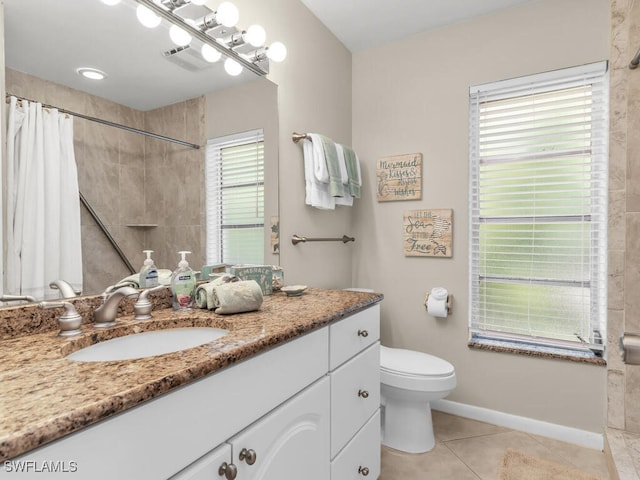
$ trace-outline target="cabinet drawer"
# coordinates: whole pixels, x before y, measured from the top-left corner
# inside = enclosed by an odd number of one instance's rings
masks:
[[[336,323],[331,324],[329,330],[330,358],[330,364],[329,369],[333,370],[346,361],[370,345],[378,341],[380,333],[380,306],[377,304],[365,310],[359,312]]]
[[[331,459],[335,456],[380,406],[379,342],[377,342],[366,350],[330,374],[331,382]]]
[[[335,459],[331,465],[331,480],[346,480],[369,479],[373,480],[377,479],[380,474],[380,412],[378,410],[353,439]]]

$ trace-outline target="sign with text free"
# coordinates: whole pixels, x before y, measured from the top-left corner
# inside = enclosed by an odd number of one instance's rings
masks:
[[[450,209],[431,209],[429,210],[414,210],[404,212],[403,219],[403,247],[405,256],[434,257],[452,257],[452,217],[453,211]]]

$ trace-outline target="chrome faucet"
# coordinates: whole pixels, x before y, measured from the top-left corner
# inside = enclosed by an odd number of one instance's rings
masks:
[[[155,292],[166,289],[166,285],[160,285],[155,287],[144,290],[141,292],[134,306],[134,314],[135,312],[134,320],[145,320],[151,318],[152,304],[148,299],[148,293]]]
[[[115,325],[115,321],[118,311],[118,307],[120,302],[123,298],[128,296],[139,295],[139,291],[131,287],[126,286],[119,288],[112,293],[105,295],[104,303],[94,311],[94,326],[100,328],[109,327]]]
[[[82,317],[77,312],[73,304],[65,301],[44,301],[37,304],[42,309],[64,307],[65,309],[65,313],[59,317],[58,321],[60,328],[59,336],[66,337],[74,336],[81,333],[80,327],[82,323]]]
[[[50,282],[49,287],[52,289],[58,289],[62,298],[71,298],[75,297],[82,292],[73,288],[67,281],[60,279]]]
[[[3,302],[20,301],[35,302],[37,301],[35,297],[27,295],[7,295],[9,294],[0,296],[0,301]]]
[[[113,285],[108,286],[104,291],[102,296],[106,299],[109,295],[110,294],[119,288],[127,286],[129,286],[133,288],[137,287],[137,283],[132,281],[126,280],[123,281]]]

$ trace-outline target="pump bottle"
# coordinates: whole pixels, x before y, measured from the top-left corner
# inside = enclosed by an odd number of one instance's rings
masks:
[[[180,251],[181,259],[171,278],[171,286],[173,297],[173,310],[187,310],[193,308],[195,299],[196,280],[194,271],[190,267],[186,259],[186,255],[192,253],[189,251]]]
[[[139,273],[139,288],[149,288],[154,287],[158,285],[158,271],[151,257],[152,250],[144,250],[143,253],[145,253],[147,257]]]

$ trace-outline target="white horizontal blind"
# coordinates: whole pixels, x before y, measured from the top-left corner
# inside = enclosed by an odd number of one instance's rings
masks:
[[[470,290],[471,294],[470,327],[472,337],[516,340],[571,348],[580,344],[593,350],[603,350],[602,337],[606,330],[606,271],[608,122],[608,80],[606,62],[470,88],[470,144]]]
[[[257,130],[209,140],[206,151],[206,224],[207,230],[206,255],[208,264],[224,263],[229,265],[240,264],[264,264],[264,151],[263,130]]]

